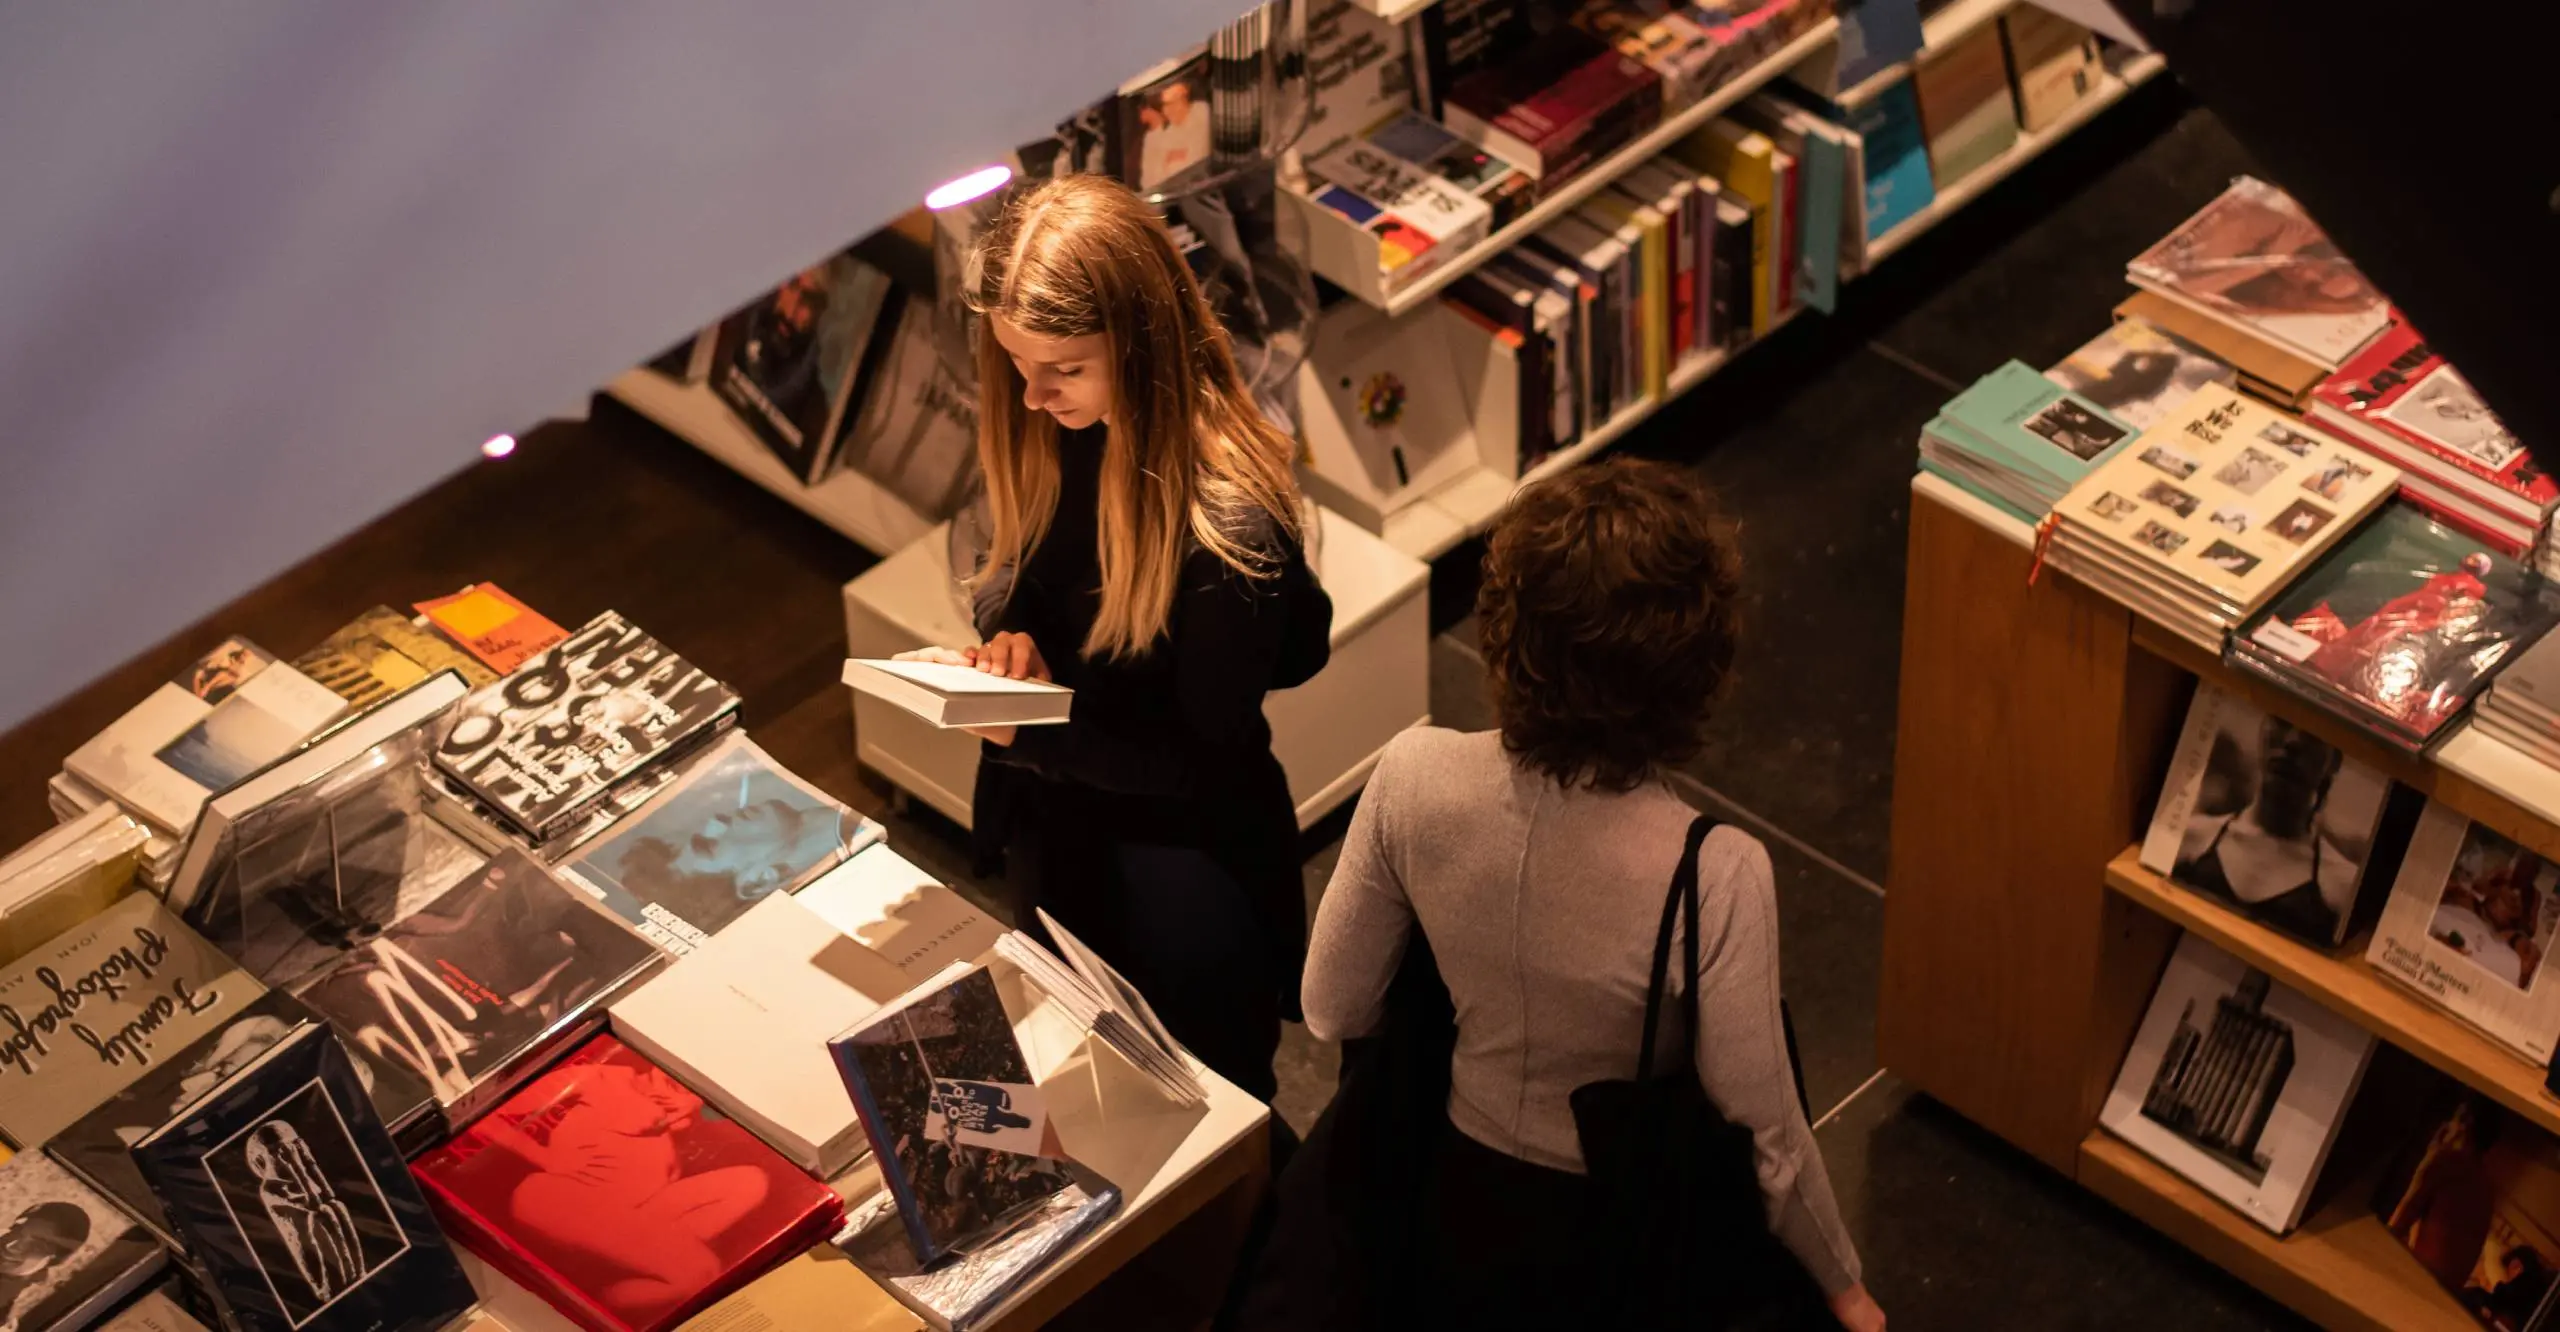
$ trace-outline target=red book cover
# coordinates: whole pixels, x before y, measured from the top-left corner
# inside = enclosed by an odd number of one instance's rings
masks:
[[[2539,516],[2560,499],[2560,490],[2462,378],[2396,310],[2390,324],[2335,374],[2314,388],[2314,400],[2346,416],[2368,431],[2388,435],[2448,465],[2450,469],[2479,479],[2494,489],[2464,486],[2498,507]]]
[[[528,659],[569,637],[567,631],[492,583],[478,583],[449,596],[415,604],[438,630],[501,676],[511,673]]]
[[[588,1332],[661,1332],[756,1278],[781,1259],[828,1238],[843,1216],[839,1198],[664,1072],[608,1035],[593,1039],[413,1167],[446,1230],[478,1255],[540,1295]]]
[[[1544,37],[1530,55],[1467,78],[1450,91],[1448,100],[1538,150],[1541,184],[1549,186],[1575,173],[1596,154],[1614,147],[1657,124],[1661,111],[1660,78],[1651,68],[1579,32],[1567,29]]]

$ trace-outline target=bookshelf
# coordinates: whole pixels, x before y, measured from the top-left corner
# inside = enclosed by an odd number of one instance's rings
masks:
[[[1393,317],[1421,307],[1447,285],[1547,225],[1631,169],[1654,156],[1695,129],[1711,121],[1801,61],[1835,41],[1837,19],[1826,19],[1695,105],[1663,120],[1660,125],[1585,170],[1522,216],[1390,297],[1382,308]]]
[[[2477,1326],[2373,1214],[2374,1151],[2340,1143],[2301,1227],[2279,1238],[2098,1127],[2098,1116],[2165,963],[2182,932],[2195,931],[2414,1059],[2474,1088],[2547,1130],[2560,1131],[2560,1102],[2543,1091],[2543,1071],[2365,963],[2366,936],[2334,950],[2311,947],[2145,871],[2130,846],[2146,826],[2196,682],[2234,690],[2394,778],[2548,855],[2560,851],[2560,775],[2477,730],[2460,730],[2429,755],[2405,754],[2055,572],[2030,581],[2032,528],[1925,473],[1913,481],[1906,591],[1904,640],[1878,1042],[1884,1064],[1910,1083],[2310,1318],[2335,1329],[2433,1329]]]
[[[2002,16],[2020,0],[1955,0],[1923,19],[1923,44],[1920,53],[1882,69],[1837,95],[1836,101],[1843,106],[1854,106],[1867,102],[1909,74],[1932,53],[1946,49]]]

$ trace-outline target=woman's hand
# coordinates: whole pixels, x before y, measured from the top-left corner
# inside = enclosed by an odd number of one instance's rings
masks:
[[[986,645],[966,650],[967,663],[984,672],[1013,679],[1051,680],[1050,672],[1038,648],[1027,634],[1016,632],[1000,632]]]
[[[1831,1299],[1831,1309],[1837,1321],[1849,1332],[1883,1332],[1886,1327],[1885,1316],[1863,1283],[1853,1285]]]
[[[891,659],[897,661],[915,661],[952,666],[972,666],[974,662],[968,651],[936,646],[929,646],[895,654]]]

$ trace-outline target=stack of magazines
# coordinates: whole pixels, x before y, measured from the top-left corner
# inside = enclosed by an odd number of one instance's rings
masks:
[[[2514,656],[2478,700],[2474,710],[2474,723],[2485,733],[2554,768],[2560,768],[2560,640],[2543,641]]]
[[[2226,657],[2236,666],[2274,680],[2406,751],[2428,748],[2509,658],[2530,648],[2560,617],[2560,592],[2539,575],[2404,503],[2395,503],[2302,576],[2233,637]]]
[[[2046,559],[2072,577],[2165,625],[2208,651],[2219,651],[2225,632],[2249,620],[2304,567],[2390,498],[2399,472],[2228,387],[2209,383],[2081,481],[2055,510]]]
[[[2014,359],[1949,401],[1924,429],[1920,442],[1921,466],[2027,522],[2038,522],[2074,485],[2118,454],[2138,429]]]
[[[1134,986],[1041,910],[1039,917],[1067,959],[1063,960],[1018,931],[998,940],[995,951],[1018,968],[1081,1024],[1158,1083],[1176,1103],[1186,1108],[1204,1104],[1205,1092],[1178,1045]]]

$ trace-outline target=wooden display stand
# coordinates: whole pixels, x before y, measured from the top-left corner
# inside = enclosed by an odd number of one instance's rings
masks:
[[[2326,1327],[2401,1331],[2478,1326],[2372,1215],[2370,1182],[2324,1179],[2303,1225],[2279,1238],[2097,1127],[2099,1112],[2179,932],[2191,929],[2409,1054],[2558,1133],[2560,1104],[2542,1090],[2543,1072],[2368,967],[2362,934],[2335,950],[2314,949],[2163,881],[2134,860],[2194,685],[2201,678],[2319,735],[2348,754],[2546,856],[2560,855],[2560,776],[2467,727],[2422,759],[2402,754],[2284,692],[2248,677],[2101,595],[2049,571],[2030,586],[2031,532],[2025,525],[1931,476],[1913,482],[1892,833],[1878,1030],[1881,1061],[1897,1075]],[[2357,1163],[2332,1160],[2330,1174],[2353,1173]]]

